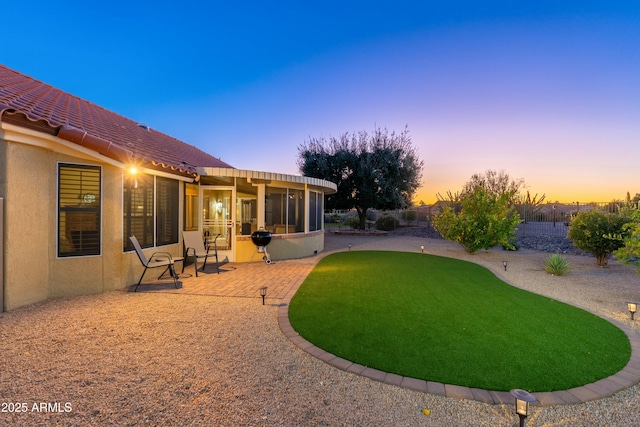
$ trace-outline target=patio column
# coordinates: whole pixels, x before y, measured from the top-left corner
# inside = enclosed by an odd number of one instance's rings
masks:
[[[265,228],[265,214],[266,192],[266,183],[260,183],[256,184],[257,190],[257,229]]]

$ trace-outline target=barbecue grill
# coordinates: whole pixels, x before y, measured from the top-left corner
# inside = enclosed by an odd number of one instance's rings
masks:
[[[263,253],[263,259],[266,264],[270,264],[271,260],[266,247],[271,241],[271,232],[264,230],[256,230],[251,235],[251,239],[256,248],[259,253]]]

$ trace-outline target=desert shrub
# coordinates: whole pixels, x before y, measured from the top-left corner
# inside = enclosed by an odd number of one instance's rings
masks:
[[[559,254],[553,254],[546,258],[544,262],[544,267],[545,271],[553,275],[561,276],[567,273],[570,268],[570,264],[568,260]]]
[[[398,228],[399,224],[398,220],[394,217],[390,215],[385,214],[377,219],[375,225],[378,230],[387,231],[394,230]]]
[[[462,194],[459,201],[460,211],[454,206],[448,205],[438,214],[433,217],[434,226],[443,238],[459,243],[470,253],[483,249],[487,250],[499,244],[508,249],[516,249],[513,245],[513,238],[520,222],[520,216],[509,205],[510,193],[498,194],[491,193],[483,186],[478,186]]]
[[[360,221],[358,217],[356,216],[346,216],[343,221],[343,224],[348,227],[354,228],[355,229],[359,229],[360,227]]]

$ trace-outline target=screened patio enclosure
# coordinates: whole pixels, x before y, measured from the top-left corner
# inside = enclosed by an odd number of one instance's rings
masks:
[[[336,184],[324,180],[299,176],[226,168],[199,168],[200,178],[198,184],[187,184],[185,195],[185,230],[199,230],[211,244],[215,239],[221,259],[238,262],[260,261],[250,237],[254,231],[263,229],[272,233],[273,239],[268,250],[275,259],[299,258],[320,252],[324,247],[323,225],[324,195],[335,193]]]

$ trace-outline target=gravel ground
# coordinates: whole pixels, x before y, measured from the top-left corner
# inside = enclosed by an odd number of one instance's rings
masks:
[[[518,426],[512,406],[491,405],[416,392],[380,383],[332,367],[300,350],[283,336],[277,324],[278,304],[262,306],[257,299],[150,293],[112,292],[106,294],[51,300],[0,315],[0,425],[49,426],[129,425],[262,426]],[[574,269],[565,277],[548,276],[541,267],[546,254],[530,250],[511,252],[496,250],[469,255],[451,242],[411,236],[393,237],[327,236],[327,250],[362,249],[417,250],[422,243],[426,252],[472,260],[488,267],[514,285],[572,303],[620,321],[639,331],[640,327],[628,319],[624,301],[640,299],[640,274],[613,261],[607,269],[597,269],[594,258],[568,255]],[[526,426],[638,426],[640,417],[640,386],[636,385],[611,397],[583,404],[534,408]],[[502,268],[502,259],[508,260],[508,271]],[[465,315],[474,315],[471,308]]]

